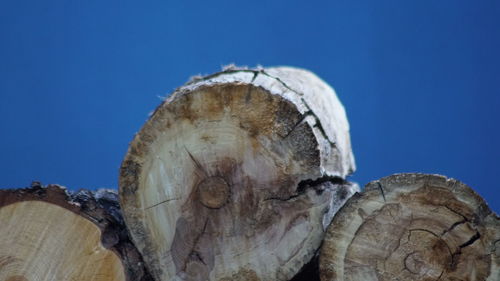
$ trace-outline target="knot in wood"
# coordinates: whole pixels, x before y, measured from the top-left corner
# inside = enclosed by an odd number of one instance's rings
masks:
[[[212,209],[216,209],[220,208],[224,206],[228,200],[229,194],[229,186],[225,180],[221,177],[213,176],[205,179],[198,184],[198,193],[200,202],[206,207]]]
[[[414,229],[409,231],[408,241],[404,243],[404,245],[396,250],[396,253],[401,252],[407,252],[404,259],[404,268],[410,272],[422,278],[431,278],[435,280],[439,279],[445,269],[445,263],[448,263],[451,259],[449,247],[447,245],[441,238],[426,230],[422,229]],[[412,251],[408,253],[409,249]]]

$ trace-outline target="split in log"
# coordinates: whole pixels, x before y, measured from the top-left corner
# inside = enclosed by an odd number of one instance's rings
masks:
[[[337,281],[440,280],[500,281],[500,219],[488,207],[481,197],[466,185],[456,180],[435,175],[413,174],[397,174],[368,184],[363,193],[354,195],[336,215],[328,229],[320,256],[321,281]]]
[[[309,263],[308,263],[300,270],[298,274],[293,277],[290,281],[320,281],[319,270],[319,253],[317,253]]]
[[[94,194],[89,191],[82,191],[72,196],[62,187],[54,185],[43,187],[36,183],[31,188],[0,190],[0,281],[31,281],[66,280],[97,281],[153,281],[146,271],[140,255],[129,239],[119,209],[116,192],[101,190]]]
[[[326,227],[336,211],[355,191],[357,187],[344,181],[345,177],[354,170],[347,119],[343,108],[332,89],[315,75],[307,71],[288,67],[264,69],[230,69],[205,77],[195,79],[177,90],[157,109],[132,142],[121,167],[120,180],[120,201],[126,222],[134,242],[143,255],[152,275],[158,280],[290,280],[304,264],[311,259],[322,241]]]

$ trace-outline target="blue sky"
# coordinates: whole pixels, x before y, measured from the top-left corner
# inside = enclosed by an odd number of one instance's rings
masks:
[[[310,69],[333,86],[346,108],[351,125],[351,134],[358,170],[351,178],[361,184],[398,172],[421,172],[442,174],[464,181],[481,194],[496,212],[500,212],[499,169],[500,151],[500,2],[495,0],[473,1],[450,0],[390,1],[142,1],[7,1],[0,1],[0,145],[3,149],[0,165],[0,187],[22,187],[34,180],[65,185],[71,188],[117,187],[118,168],[130,141],[160,100],[195,74],[208,74],[229,63],[253,66],[291,65]]]

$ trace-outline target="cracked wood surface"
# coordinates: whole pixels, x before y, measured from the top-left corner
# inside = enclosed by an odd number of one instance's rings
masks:
[[[41,281],[64,280],[99,281],[153,281],[146,272],[140,255],[129,239],[119,211],[116,192],[101,190],[96,193],[84,191],[71,195],[62,187],[55,185],[43,187],[36,183],[30,188],[20,189],[0,190],[0,281]]]
[[[126,222],[135,243],[143,255],[152,274],[159,280],[290,280],[313,256],[321,243],[325,229],[340,206],[357,190],[357,186],[345,182],[345,177],[355,169],[349,138],[349,129],[344,110],[332,88],[308,71],[287,67],[264,69],[241,69],[231,68],[209,76],[196,78],[177,90],[159,106],[132,142],[120,170],[120,200]]]
[[[373,281],[449,280],[454,281],[500,281],[500,218],[490,210],[482,198],[466,185],[456,180],[436,175],[414,174],[396,174],[368,184],[363,193],[354,195],[335,216],[327,232],[320,254],[320,272],[322,281]]]

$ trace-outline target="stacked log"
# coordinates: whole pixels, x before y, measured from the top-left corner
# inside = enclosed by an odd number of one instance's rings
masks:
[[[360,280],[373,281],[404,280],[484,280],[495,281],[500,280],[500,218],[489,209],[485,201],[468,186],[456,180],[437,175],[415,174],[396,174],[368,184],[363,193],[354,195],[344,207],[338,212],[329,228],[321,251],[320,262],[321,280],[351,281]]]
[[[158,107],[132,141],[119,172],[119,193],[109,190],[69,192],[61,186],[51,185],[44,187],[35,182],[31,188],[0,190],[0,281],[96,280],[101,281],[233,281],[394,281],[399,280],[500,281],[500,219],[470,187],[456,180],[437,175],[417,174],[396,174],[367,184],[363,191],[347,178],[355,169],[346,114],[333,89],[311,72],[289,67],[248,69],[231,67],[212,75],[197,77],[178,89]]]
[[[312,73],[294,68],[281,67],[266,69],[230,69],[206,77],[198,78],[175,91],[154,113],[131,143],[120,172],[120,198],[125,220],[135,243],[156,280],[289,280],[314,256],[322,241],[326,227],[336,211],[356,190],[356,186],[344,180],[355,168],[351,148],[347,121],[344,110],[331,88]]]
[[[101,190],[97,192],[83,191],[71,195],[64,187],[53,185],[43,187],[36,182],[29,188],[0,190],[0,280],[7,281],[55,280],[144,281],[153,280],[147,272],[140,254],[130,240],[121,216],[116,192],[108,190]]]

